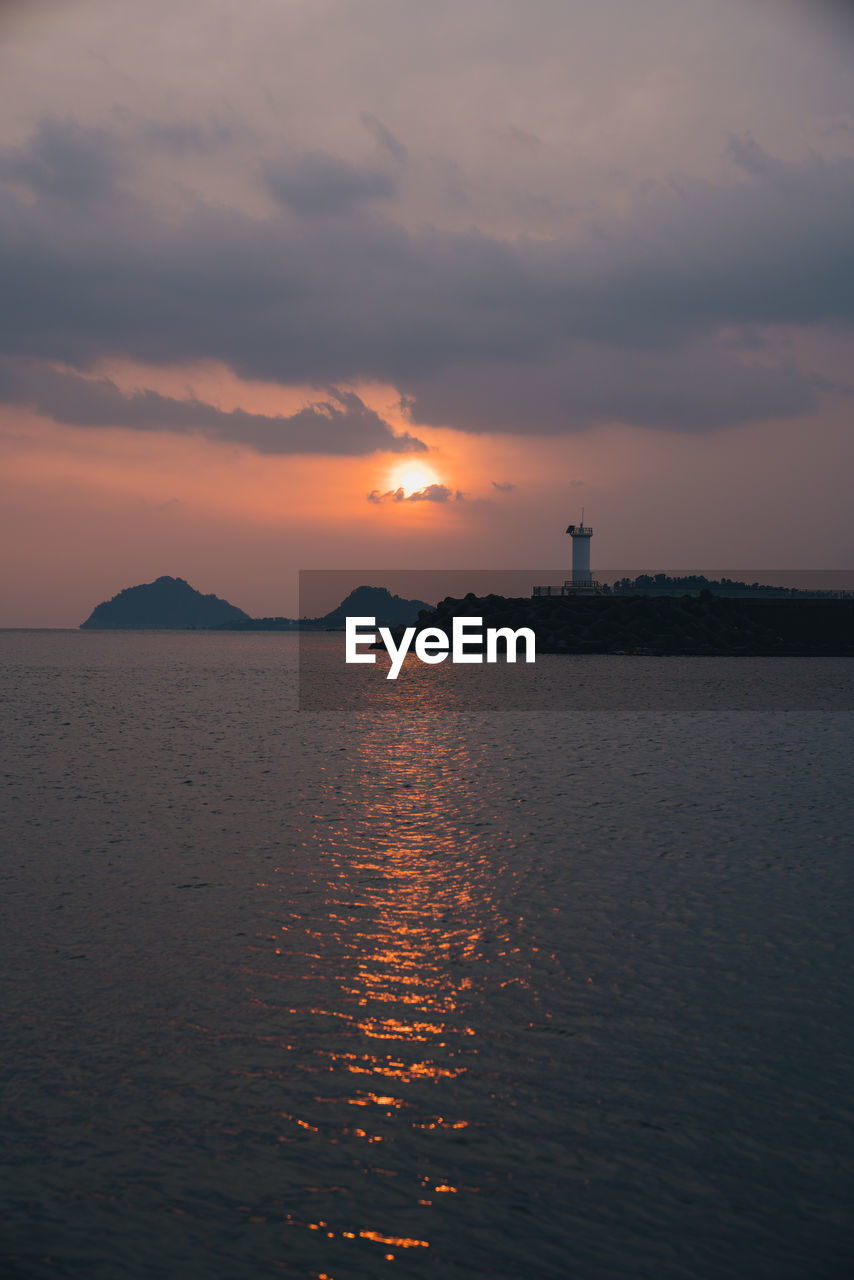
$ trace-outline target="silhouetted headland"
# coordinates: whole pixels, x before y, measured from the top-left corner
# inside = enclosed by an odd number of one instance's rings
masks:
[[[482,617],[484,627],[533,628],[538,653],[748,656],[854,656],[854,599],[796,598],[739,598],[716,596],[705,590],[701,595],[684,597],[591,595],[509,598],[493,595],[478,597],[471,593],[462,599],[446,598],[433,610],[419,616],[417,628],[438,627],[450,634],[454,616]]]
[[[169,630],[206,629],[252,631],[261,630],[344,630],[346,616],[360,615],[376,617],[378,625],[391,627],[410,624],[431,607],[423,601],[406,599],[390,593],[386,588],[363,585],[353,590],[335,609],[320,617],[297,619],[282,617],[253,618],[242,610],[212,594],[203,595],[181,578],[162,576],[152,583],[124,589],[109,601],[99,604],[80,629],[156,629]]]
[[[249,618],[244,611],[213,594],[203,594],[191,587],[184,579],[162,576],[153,582],[124,589],[110,600],[99,604],[81,625],[81,629],[209,629]]]
[[[284,617],[252,619],[224,623],[220,629],[242,630],[344,630],[346,616],[369,616],[375,618],[378,626],[391,627],[414,624],[421,612],[429,611],[431,606],[423,601],[406,599],[389,592],[386,588],[363,585],[353,590],[335,609],[324,615],[312,618],[293,619]]]

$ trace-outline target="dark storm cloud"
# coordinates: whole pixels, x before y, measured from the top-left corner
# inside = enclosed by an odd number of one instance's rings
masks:
[[[802,10],[813,19],[818,19],[828,23],[831,29],[844,36],[854,37],[854,6],[850,0],[799,0]]]
[[[223,361],[244,376],[323,386],[372,377],[393,383],[407,399],[413,418],[473,430],[563,432],[607,420],[694,430],[804,412],[815,404],[822,385],[807,373],[731,336],[776,326],[849,326],[854,320],[854,248],[849,213],[854,204],[854,161],[812,157],[800,164],[782,162],[745,137],[731,142],[732,176],[726,183],[687,178],[652,187],[622,219],[601,219],[571,239],[501,241],[473,229],[462,233],[423,227],[409,231],[370,206],[394,190],[386,175],[316,152],[281,163],[267,176],[285,210],[266,219],[200,203],[180,219],[168,219],[126,192],[85,209],[65,196],[86,186],[76,174],[88,172],[93,186],[108,194],[113,152],[105,142],[103,171],[75,129],[42,127],[28,146],[0,153],[0,173],[15,181],[0,196],[1,339],[6,352],[88,368],[98,357],[119,355],[166,365],[205,357]],[[27,181],[35,200],[24,201],[13,184]],[[377,424],[363,423],[371,440]]]
[[[699,342],[673,351],[616,349],[581,343],[535,365],[507,361],[497,366],[476,362],[447,367],[427,377],[414,377],[415,421],[451,421],[462,430],[485,430],[484,399],[489,405],[489,425],[493,430],[547,432],[589,427],[606,420],[674,430],[709,430],[741,422],[805,413],[816,406],[824,383],[785,364],[749,365],[734,359],[715,344]]]
[[[37,196],[53,200],[91,201],[112,193],[124,168],[119,140],[103,130],[83,128],[71,120],[48,119],[39,123],[27,146],[7,148],[0,153],[0,179],[25,185]]]
[[[267,454],[305,454],[362,455],[376,451],[412,453],[425,451],[425,444],[408,434],[398,435],[354,393],[330,389],[328,399],[287,416],[265,415],[236,410],[226,412],[197,400],[178,400],[146,389],[127,396],[109,379],[88,379],[21,360],[0,360],[0,402],[23,405],[64,424],[198,433],[210,439],[235,442]]]
[[[379,199],[390,199],[394,194],[394,185],[388,175],[378,170],[357,168],[340,158],[315,150],[280,162],[267,170],[268,185],[274,197],[295,213],[303,216],[324,215],[341,215],[351,212],[361,204]]]

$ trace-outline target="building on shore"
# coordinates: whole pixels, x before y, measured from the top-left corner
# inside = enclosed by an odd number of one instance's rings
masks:
[[[567,596],[600,594],[600,584],[592,577],[590,559],[590,545],[593,533],[593,527],[584,524],[584,510],[579,524],[570,524],[565,531],[572,538],[572,576],[561,585],[534,586],[532,592],[533,597],[546,596]]]

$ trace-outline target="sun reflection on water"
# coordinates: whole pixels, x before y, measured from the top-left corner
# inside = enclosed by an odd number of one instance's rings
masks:
[[[459,1147],[475,1122],[467,1113],[462,1081],[478,1060],[477,973],[486,935],[499,936],[501,927],[484,872],[484,835],[475,829],[465,781],[475,766],[467,759],[461,738],[442,718],[425,716],[415,722],[402,719],[363,724],[348,736],[349,749],[334,813],[313,827],[313,855],[324,877],[323,902],[284,921],[281,933],[302,934],[301,956],[309,968],[307,988],[320,996],[290,1010],[317,1040],[318,1070],[327,1076],[304,1116],[290,1118],[315,1145],[308,1158],[324,1162],[324,1148],[349,1144],[369,1183],[377,1183],[376,1203],[385,1205],[384,1220],[353,1222],[348,1200],[326,1195],[323,1222],[329,1238],[409,1249],[427,1249],[434,1193],[440,1204],[457,1199],[466,1182],[456,1165]],[[392,1201],[381,1190],[392,1181],[397,1189]],[[382,1151],[383,1167],[374,1164],[369,1152]],[[362,1109],[355,1125],[352,1108]]]

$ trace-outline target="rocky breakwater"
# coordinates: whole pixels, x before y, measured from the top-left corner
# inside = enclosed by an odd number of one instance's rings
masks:
[[[854,599],[791,598],[749,599],[728,598],[705,592],[699,596],[669,597],[642,596],[618,597],[607,595],[508,598],[499,596],[446,598],[432,611],[421,610],[416,628],[439,627],[450,636],[454,617],[481,617],[484,628],[532,628],[538,653],[746,656],[854,656]],[[398,642],[404,628],[397,627],[394,634]]]

